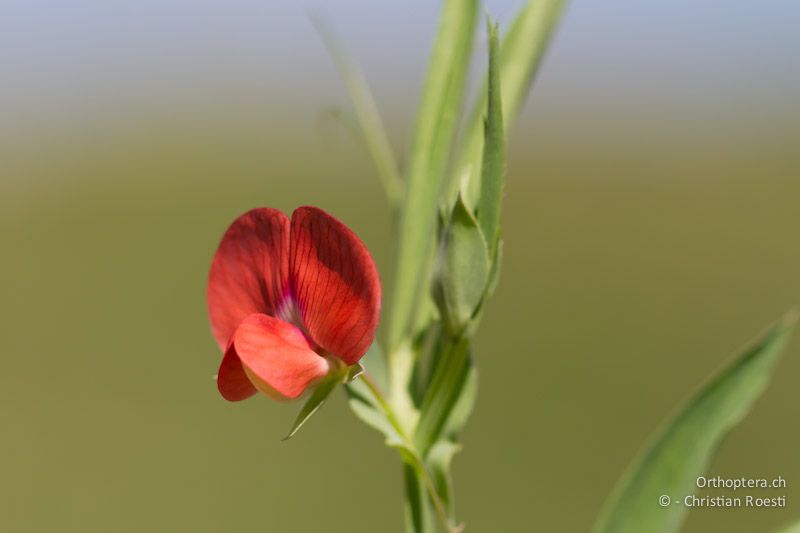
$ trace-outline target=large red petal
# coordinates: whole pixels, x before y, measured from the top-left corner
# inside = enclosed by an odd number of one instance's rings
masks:
[[[355,364],[367,350],[373,341],[380,314],[381,288],[377,269],[367,248],[358,236],[337,219],[316,207],[299,207],[292,215],[291,232],[290,285],[304,326],[315,342],[325,350],[339,357],[348,364]]]
[[[217,377],[217,382],[218,390],[225,399],[231,401],[240,401],[248,398],[257,393],[257,389],[253,385],[247,376],[240,360],[233,347],[233,342],[226,352],[219,369]]]
[[[253,313],[265,313],[274,315],[288,288],[288,270],[290,223],[288,217],[279,210],[268,208],[258,208],[247,212],[234,221],[223,236],[212,262],[207,289],[207,304],[213,333],[221,349],[225,350],[231,336],[244,318]]]
[[[329,369],[329,361],[316,353],[301,330],[288,322],[263,314],[254,314],[247,317],[236,330],[233,339],[233,346],[247,376],[255,387],[268,395],[278,399],[291,399],[299,397],[311,383],[326,375]]]

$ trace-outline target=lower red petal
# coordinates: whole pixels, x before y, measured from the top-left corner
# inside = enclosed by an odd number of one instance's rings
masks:
[[[288,322],[263,314],[252,314],[241,323],[234,334],[233,347],[245,373],[254,387],[275,399],[293,399],[299,397],[311,383],[325,376],[330,368],[327,360],[315,352],[301,330]]]

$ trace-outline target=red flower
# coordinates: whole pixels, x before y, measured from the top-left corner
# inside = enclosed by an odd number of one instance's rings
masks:
[[[313,383],[324,376],[341,361],[348,365],[357,363],[372,343],[379,318],[381,291],[379,276],[372,257],[363,242],[339,220],[316,207],[300,207],[293,212],[291,220],[281,211],[270,208],[253,209],[236,219],[225,233],[213,259],[208,279],[207,300],[212,331],[224,355],[217,377],[218,390],[226,400],[235,401],[246,399],[259,390],[276,399],[297,398]]]

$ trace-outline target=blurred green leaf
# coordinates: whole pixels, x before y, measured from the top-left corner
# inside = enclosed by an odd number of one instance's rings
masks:
[[[477,393],[477,369],[470,361],[467,374],[457,398],[446,417],[437,441],[429,449],[425,459],[436,490],[450,514],[450,519],[455,519],[455,507],[451,469],[452,460],[456,453],[462,449],[459,443],[459,436],[474,406]]]
[[[420,417],[415,430],[414,440],[415,446],[422,457],[426,457],[429,450],[448,431],[453,436],[459,431],[471,409],[476,392],[475,371],[471,355],[470,343],[466,338],[460,338],[449,345],[446,352],[439,361],[429,388],[420,407]]]
[[[490,259],[485,239],[477,221],[464,204],[459,195],[448,224],[444,231],[437,267],[434,295],[444,322],[452,336],[456,336],[465,328],[473,314],[480,304],[485,292],[491,268]]]
[[[370,374],[375,381],[377,385],[382,391],[387,392],[389,385],[388,373],[385,355],[376,341],[374,342],[365,355],[361,358],[360,362],[366,372]]]
[[[439,348],[442,337],[442,325],[439,319],[429,321],[428,327],[418,333],[414,340],[412,348],[416,356],[413,369],[412,378],[409,385],[409,391],[415,406],[419,406],[429,386],[440,352]]]
[[[405,528],[406,533],[423,533],[436,531],[434,510],[428,495],[428,490],[424,482],[424,478],[420,473],[415,461],[408,457],[403,457],[405,500],[404,504]]]
[[[696,476],[704,474],[719,444],[728,431],[744,418],[757,398],[767,386],[773,368],[785,347],[794,324],[794,317],[788,316],[748,348],[687,403],[679,412],[655,437],[622,478],[604,508],[593,531],[597,533],[669,533],[677,531],[683,522],[688,508],[682,505],[671,505],[665,508],[659,506],[659,496],[665,495],[674,500],[693,493]]]
[[[465,374],[460,384],[460,389],[457,393],[456,399],[445,419],[439,435],[439,439],[445,439],[458,443],[462,431],[468,419],[472,412],[477,397],[478,381],[478,373],[477,368],[470,355],[466,361],[467,365]]]
[[[499,69],[499,77],[502,82],[501,98],[503,105],[503,120],[504,130],[507,134],[517,117],[547,48],[565,4],[565,0],[530,0],[516,17],[500,46]],[[481,190],[480,175],[483,141],[483,120],[486,112],[488,91],[484,88],[471,113],[467,128],[457,155],[457,162],[454,174],[449,185],[448,201],[452,203],[462,185],[467,194],[465,199],[468,205],[475,206],[478,195]]]
[[[789,526],[778,530],[776,533],[800,533],[800,522],[797,522]]]
[[[332,57],[345,83],[356,113],[363,134],[360,139],[366,147],[372,159],[390,204],[395,207],[402,197],[403,185],[396,160],[373,95],[359,67],[345,50],[345,48],[332,29],[321,17],[312,15],[311,19]]]
[[[455,518],[455,513],[451,467],[452,460],[456,453],[461,449],[460,445],[453,441],[445,439],[439,441],[432,446],[428,453],[426,462],[430,472],[433,483],[443,503],[447,508],[449,512],[449,517],[451,520]]]
[[[417,307],[428,289],[428,280],[438,200],[457,126],[472,49],[472,43],[477,15],[477,0],[446,0],[443,5],[437,34],[422,95],[414,133],[399,229],[399,239],[392,304],[388,325],[388,348],[392,354],[413,325]]]
[[[494,257],[491,262],[492,264],[492,269],[490,273],[486,291],[485,300],[493,294],[499,282],[500,273],[502,265],[503,247],[503,243],[502,239],[498,239]]]
[[[338,384],[342,383],[348,373],[348,369],[345,365],[329,373],[316,387],[301,409],[288,433],[283,440],[287,440],[293,437],[297,432],[318,410],[331,394]]]
[[[353,380],[345,385],[349,405],[358,418],[383,434],[386,438],[386,444],[393,447],[404,446],[405,440],[393,423],[390,419],[381,399],[367,383],[367,379],[371,379],[380,392],[385,395],[388,390],[388,379],[384,356],[378,345],[374,343],[360,361],[364,371],[359,378]]]
[[[477,206],[477,218],[486,240],[489,255],[493,257],[499,236],[505,166],[503,121],[501,97],[501,83],[499,77],[497,26],[487,20],[489,41],[488,85],[488,103],[485,121],[482,166],[481,190]]]

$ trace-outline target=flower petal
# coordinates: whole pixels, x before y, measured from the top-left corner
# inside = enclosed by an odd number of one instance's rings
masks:
[[[226,352],[219,369],[217,377],[217,382],[218,390],[225,399],[231,401],[240,401],[248,398],[257,393],[257,389],[253,385],[247,376],[240,360],[233,346],[233,342]]]
[[[314,341],[325,350],[339,357],[349,365],[354,364],[367,350],[373,341],[380,313],[381,289],[377,268],[367,248],[358,236],[337,219],[315,207],[300,207],[292,215],[291,236],[290,282],[294,299],[298,307],[304,326]]]
[[[288,288],[288,270],[290,223],[288,217],[279,210],[268,208],[258,208],[249,211],[236,219],[223,236],[212,262],[207,287],[207,304],[213,333],[221,349],[225,350],[231,336],[244,318],[253,313],[275,313]]]
[[[308,340],[300,329],[285,321],[263,314],[254,314],[247,317],[236,330],[233,339],[233,346],[247,376],[257,389],[276,399],[293,399],[299,397],[312,382],[325,376],[329,369],[329,362],[313,350]]]

